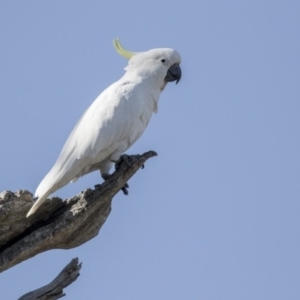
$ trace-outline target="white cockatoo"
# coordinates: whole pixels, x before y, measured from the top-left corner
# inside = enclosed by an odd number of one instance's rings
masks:
[[[129,60],[124,76],[104,90],[84,113],[69,136],[55,164],[39,185],[35,194],[37,200],[28,213],[27,217],[33,214],[49,195],[67,184],[92,171],[100,170],[103,180],[107,179],[113,163],[118,162],[124,152],[137,141],[144,131],[153,113],[156,113],[160,95],[168,82],[176,81],[177,84],[182,76],[180,67],[181,59],[180,55],[177,51],[167,48],[154,49],[144,52],[131,52],[124,49],[117,38],[113,41],[115,49],[118,53]]]

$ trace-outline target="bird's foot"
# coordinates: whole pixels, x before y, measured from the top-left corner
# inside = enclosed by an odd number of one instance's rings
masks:
[[[119,159],[116,163],[115,161],[115,170],[117,170],[119,169],[122,162],[124,161],[127,165],[128,167],[132,167],[131,157],[129,155],[125,154],[123,154]],[[121,189],[123,191],[124,195],[128,195],[129,194],[128,190],[129,186],[127,182]]]
[[[129,186],[127,182],[121,189],[123,191],[124,195],[128,195],[129,194],[128,190]]]
[[[129,186],[127,182],[121,189],[123,191],[124,195],[128,195],[129,194],[128,190]],[[106,180],[112,175],[110,174],[105,174],[105,173],[101,175],[104,180]],[[94,188],[98,188],[102,185],[98,184],[94,186],[96,187]]]
[[[104,173],[100,175],[102,176],[101,177],[105,180],[106,180],[112,175],[108,173]],[[101,186],[101,184],[97,184],[93,186],[96,188],[100,188]]]
[[[105,180],[107,180],[111,175],[112,174],[104,173],[100,175],[102,176],[101,177]]]
[[[122,162],[124,161],[127,165],[128,167],[132,167],[131,157],[129,155],[125,154],[124,154],[118,159],[119,160],[115,162],[115,170],[118,170],[119,169]]]

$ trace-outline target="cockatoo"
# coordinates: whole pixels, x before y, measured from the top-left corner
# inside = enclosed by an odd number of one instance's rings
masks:
[[[116,50],[119,54],[129,60],[124,76],[104,90],[84,113],[69,136],[55,164],[39,185],[35,194],[37,200],[28,213],[27,217],[33,214],[48,196],[72,181],[76,181],[79,177],[99,169],[103,180],[108,178],[110,170],[113,164],[118,162],[125,151],[137,141],[144,131],[153,113],[157,112],[159,97],[168,82],[179,81],[181,77],[181,58],[179,53],[173,49],[167,48],[154,49],[144,52],[131,52],[123,48],[118,39],[114,39],[113,43]]]

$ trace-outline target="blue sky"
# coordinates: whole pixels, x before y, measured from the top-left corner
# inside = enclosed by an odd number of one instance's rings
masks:
[[[3,299],[14,299],[51,281],[72,258],[77,257],[83,262],[81,276],[65,291],[68,299],[147,299],[265,300],[300,299],[299,170],[300,54],[300,36],[299,1],[119,1],[107,1],[13,1],[1,3],[0,15],[1,137],[1,157],[0,191],[6,190],[29,189],[32,193],[55,161],[68,135],[83,112],[104,89],[122,76],[126,61],[116,54],[112,46],[112,39],[118,36],[125,47],[133,51],[141,51],[159,47],[172,47],[181,53],[183,78],[178,85],[169,84],[161,96],[158,115],[154,115],[144,135],[127,153],[132,154],[155,150],[160,155],[150,160],[130,181],[129,197],[118,194],[113,201],[112,213],[96,238],[82,246],[68,251],[56,250],[41,254],[7,271],[0,275],[0,286]],[[102,181],[97,171],[58,191],[55,195],[66,198]]]

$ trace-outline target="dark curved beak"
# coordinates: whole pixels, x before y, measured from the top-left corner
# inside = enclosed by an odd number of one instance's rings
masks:
[[[176,80],[176,84],[180,81],[182,73],[179,64],[174,64],[169,68],[166,76],[164,80],[166,81],[164,82],[172,82]]]

